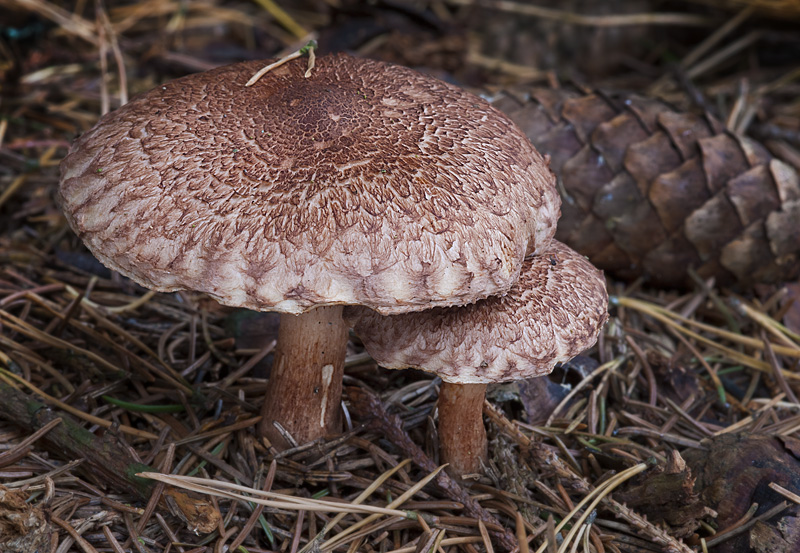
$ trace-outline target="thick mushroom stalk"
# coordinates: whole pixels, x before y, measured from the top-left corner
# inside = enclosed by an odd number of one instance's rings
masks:
[[[482,412],[487,384],[456,384],[444,382],[441,387],[438,401],[440,457],[442,463],[448,463],[450,472],[459,475],[478,473],[488,460],[488,449],[486,433],[483,421]]]
[[[412,367],[436,373],[447,383],[442,386],[439,404],[440,457],[451,464],[451,473],[462,474],[478,471],[486,441],[482,418],[483,394],[487,383],[516,380],[549,374],[556,363],[567,361],[594,344],[607,317],[608,298],[603,275],[584,257],[554,239],[543,253],[525,261],[518,281],[504,297],[493,297],[462,307],[440,308],[394,316],[382,316],[375,312],[361,308],[347,308],[345,316],[373,358],[386,368]]]
[[[293,445],[286,438],[275,423],[279,424],[299,445],[341,431],[340,407],[343,371],[349,327],[342,320],[342,306],[328,306],[317,308],[301,315],[281,314],[280,326],[274,361],[262,409],[261,433],[281,450]]]

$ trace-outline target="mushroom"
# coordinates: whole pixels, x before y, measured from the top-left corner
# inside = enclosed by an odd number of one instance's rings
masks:
[[[342,55],[321,56],[307,79],[305,61],[296,59],[270,71],[249,88],[244,85],[265,61],[243,62],[174,80],[143,94],[106,116],[76,142],[62,164],[58,199],[72,229],[101,262],[142,285],[157,291],[196,290],[226,305],[281,313],[281,326],[260,429],[278,448],[288,446],[275,420],[300,444],[339,430],[341,382],[348,331],[341,314],[343,305],[362,305],[386,315],[467,303],[506,292],[517,279],[525,256],[546,246],[554,233],[560,203],[551,172],[525,136],[505,115],[470,93],[404,67]]]
[[[393,316],[383,316],[372,310],[356,307],[346,309],[345,316],[371,356],[383,367],[397,369],[412,367],[435,373],[443,380],[438,401],[440,452],[442,462],[450,463],[450,471],[460,475],[478,472],[487,455],[487,440],[482,418],[482,410],[487,383],[517,380],[549,374],[557,363],[566,361],[593,345],[607,317],[608,298],[603,275],[586,258],[554,239],[542,254],[526,259],[519,280],[506,295],[493,297],[462,307],[439,308]]]

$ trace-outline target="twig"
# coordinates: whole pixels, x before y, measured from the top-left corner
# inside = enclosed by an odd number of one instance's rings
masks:
[[[309,33],[275,2],[272,0],[256,0],[267,12],[286,29],[293,34],[296,38],[301,39],[308,36]]]
[[[0,196],[0,207],[2,207],[13,195],[15,193],[24,185],[28,178],[28,174],[24,173],[15,178],[7,188],[3,192]],[[4,123],[7,120],[3,120]]]
[[[625,362],[626,357],[620,356],[600,366],[580,381],[561,401],[553,410],[548,419],[545,425],[552,426],[553,421],[558,413],[585,387],[589,385],[594,378],[603,375],[605,377],[615,371]]]
[[[320,551],[330,551],[340,544],[344,542],[344,538],[377,519],[379,515],[373,514],[352,525],[329,540],[320,546]],[[403,504],[443,471],[443,466],[437,468],[421,480],[412,486],[387,506],[389,508],[393,508]],[[424,528],[426,527],[424,519],[417,516],[416,519]]]
[[[680,61],[680,67],[686,69],[697,61],[721,41],[725,37],[747,20],[755,12],[755,7],[751,5],[744,8],[736,15],[706,38]],[[647,95],[656,97],[663,91],[667,78],[666,74],[648,87]]]
[[[315,63],[315,56],[314,51],[317,46],[317,42],[313,40],[307,43],[304,47],[262,68],[251,77],[245,85],[245,87],[249,87],[257,83],[260,78],[267,73],[291,60],[298,58],[307,53],[309,54],[308,68],[304,76],[308,78]]]
[[[0,468],[16,462],[26,456],[29,451],[29,446],[39,439],[47,434],[51,430],[63,421],[60,419],[55,419],[46,424],[17,444],[12,449],[0,453]]]
[[[41,16],[51,20],[59,25],[69,33],[73,34],[97,46],[98,40],[94,32],[94,27],[89,21],[62,8],[49,2],[42,0],[12,0],[19,5],[37,13]]]
[[[769,483],[769,487],[793,502],[800,505],[800,496],[790,491],[785,488],[774,482]]]
[[[372,428],[384,436],[425,471],[432,471],[437,468],[435,464],[409,436],[402,428],[402,422],[397,416],[388,414],[377,397],[363,389],[352,387],[347,390],[351,411],[368,424]],[[464,505],[464,509],[467,514],[483,521],[489,526],[502,527],[499,521],[479,504],[455,481],[446,472],[440,472],[435,481],[436,485],[440,488],[447,497]],[[492,531],[493,536],[505,551],[512,551],[517,547],[516,538],[509,530],[505,529],[501,531]]]
[[[769,519],[786,509],[790,505],[784,501],[766,512],[758,516],[751,519],[745,523],[736,525],[735,527],[716,536],[713,539],[706,541],[706,547],[713,547],[746,531],[753,526],[756,522]]]
[[[711,18],[682,13],[647,13],[616,15],[585,15],[570,11],[564,11],[511,1],[503,0],[493,0],[489,2],[478,0],[446,0],[446,3],[463,6],[476,5],[507,12],[583,26],[607,27],[612,26],[665,25],[698,26],[706,26],[714,23]]]
[[[425,551],[441,551],[441,548],[447,546],[463,545],[477,543],[482,543],[482,538],[478,536],[468,536],[466,537],[446,538],[441,540],[438,544],[439,548],[432,550],[422,550]],[[411,546],[409,547],[405,547],[388,551],[387,553],[414,553],[418,551],[416,546]]]
[[[557,477],[567,479],[571,486],[582,493],[587,494],[593,490],[593,486],[584,478],[574,473],[567,464],[538,442],[532,440],[524,434],[490,403],[486,402],[484,406],[484,413],[503,431],[528,450],[537,463],[554,471]],[[639,532],[670,553],[693,553],[689,547],[629,508],[607,495],[601,499],[604,506]]]
[[[751,45],[760,40],[763,34],[762,30],[755,30],[745,35],[731,44],[720,50],[708,58],[687,70],[686,74],[689,79],[694,79],[718,65],[741,50]]]
[[[360,504],[398,471],[404,468],[411,461],[407,459],[398,464],[381,475],[357,497],[351,501],[354,504]],[[316,544],[320,543],[323,540],[329,529],[335,527],[344,517],[346,513],[340,513],[326,523],[322,530],[319,533],[303,550],[304,553]]]
[[[4,383],[3,376],[7,379],[5,382],[14,381],[26,387],[39,396],[61,409],[81,419],[86,420],[104,428],[112,428],[113,422],[86,413],[68,405],[47,394],[35,386],[11,372],[4,369],[0,369],[0,394],[10,396],[14,394],[10,391],[13,389],[9,384]],[[116,428],[121,432],[140,438],[156,440],[158,436],[154,434],[124,425],[120,425]],[[25,395],[17,391],[17,393]]]
[[[96,549],[87,541],[67,522],[54,515],[51,515],[51,520],[58,525],[62,527],[81,548],[86,553],[98,553]]]
[[[227,550],[235,552],[248,536],[251,530],[261,515],[265,506],[261,504],[256,504],[250,516],[239,533]],[[266,477],[262,486],[262,491],[267,492],[271,490],[275,477],[277,466],[277,462],[273,460],[270,466]]]
[[[715,327],[684,318],[677,314],[651,303],[622,296],[615,296],[610,298],[610,304],[625,306],[642,312],[686,335],[728,356],[733,360],[746,366],[765,373],[773,373],[773,368],[766,362],[742,353],[726,346],[721,345],[714,340],[705,337],[680,325],[677,321],[684,322],[702,329],[733,340],[738,343],[758,349],[764,349],[763,341],[738,335]],[[773,350],[777,353],[794,357],[800,357],[800,350],[783,346],[773,345]],[[782,370],[783,377],[793,380],[800,380],[800,375],[787,370]]]
[[[559,548],[559,553],[563,553],[573,540],[577,543],[576,531],[582,527],[586,519],[595,508],[599,502],[606,498],[612,490],[625,481],[649,468],[646,463],[640,463],[618,474],[606,481],[600,486],[585,496],[583,500],[558,524],[555,530],[557,534],[587,503],[592,502],[584,509],[584,513],[581,516],[575,523]],[[537,553],[542,553],[547,546],[547,543],[544,543]]]
[[[116,34],[103,5],[102,0],[97,0],[96,12],[97,11],[98,24],[105,36],[109,40],[113,55],[117,66],[119,82],[119,97],[120,105],[126,104],[128,100],[127,77],[124,59]]]
[[[148,499],[154,483],[133,476],[128,479],[127,475],[146,470],[152,470],[148,466],[135,462],[120,445],[110,439],[102,439],[84,429],[67,415],[58,413],[1,380],[0,381],[0,396],[3,407],[0,411],[0,418],[15,423],[30,431],[47,427],[56,420],[62,421],[59,425],[52,427],[43,440],[65,457],[77,457],[85,460],[91,467],[89,472],[94,474],[105,482],[133,493],[142,500]]]
[[[169,475],[152,472],[140,472],[136,476],[166,483],[176,487],[219,497],[252,502],[270,507],[292,510],[353,513],[354,512],[398,516],[405,518],[410,518],[408,512],[395,509],[330,501],[299,497],[268,491],[259,490],[227,482],[196,477]],[[249,495],[242,495],[228,490],[245,492]]]

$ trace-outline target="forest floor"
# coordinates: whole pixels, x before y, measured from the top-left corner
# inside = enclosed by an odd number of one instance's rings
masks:
[[[733,133],[755,136],[792,167],[800,169],[800,5],[795,2],[482,2],[478,0],[381,1],[317,0],[74,2],[0,0],[0,550],[12,552],[209,552],[238,551],[491,552],[797,551],[800,547],[800,311],[797,281],[729,289],[699,277],[690,290],[659,289],[609,276],[610,318],[596,346],[546,377],[490,387],[485,412],[491,456],[484,472],[457,481],[439,469],[435,409],[440,380],[419,371],[389,371],[376,366],[354,338],[348,349],[345,383],[346,429],[340,436],[279,452],[255,433],[278,328],[276,316],[230,309],[195,293],[154,294],[103,268],[74,236],[54,201],[59,165],[73,139],[132,96],[175,77],[242,60],[281,57],[315,39],[321,53],[341,51],[403,64],[485,94],[532,85],[558,88],[570,83],[592,90],[621,90],[662,98],[680,110],[711,113]],[[165,483],[134,476],[143,472],[202,478]],[[234,498],[222,483],[242,485]]]

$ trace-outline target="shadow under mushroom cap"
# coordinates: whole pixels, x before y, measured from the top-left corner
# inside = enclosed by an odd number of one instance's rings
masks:
[[[351,307],[345,308],[345,318],[360,338],[368,352],[381,366],[398,369],[412,367],[435,373],[448,383],[485,383],[515,380],[548,374],[556,363],[569,360],[594,344],[607,317],[608,297],[603,274],[584,257],[554,239],[543,253],[525,260],[519,280],[504,297],[493,297],[462,307],[436,308],[425,311],[392,316],[383,316],[367,308]]]
[[[306,60],[294,60],[265,75],[251,88],[243,85],[265,62],[245,62],[189,76],[158,86],[104,117],[76,142],[63,162],[59,200],[71,226],[101,262],[147,287],[162,291],[192,289],[208,293],[224,304],[299,314],[318,305],[361,304],[386,313],[465,303],[506,291],[517,278],[524,255],[545,246],[553,235],[560,203],[551,171],[520,130],[504,115],[468,92],[403,67],[339,55],[320,57],[309,78],[304,78]]]

